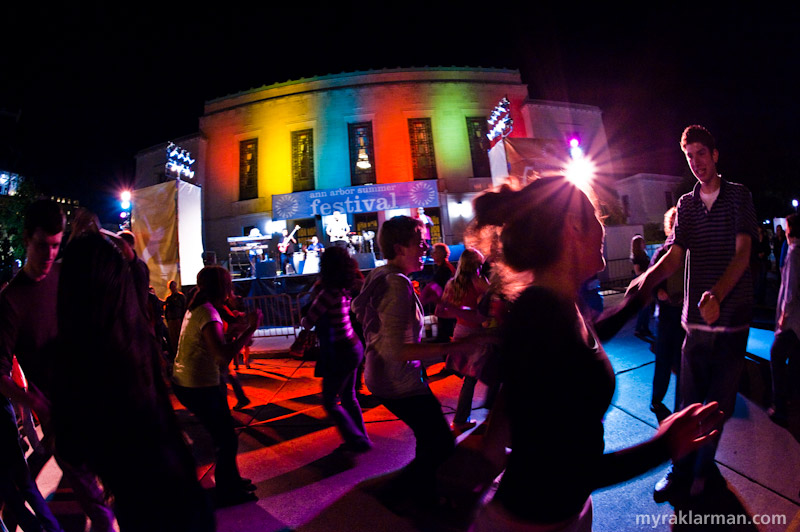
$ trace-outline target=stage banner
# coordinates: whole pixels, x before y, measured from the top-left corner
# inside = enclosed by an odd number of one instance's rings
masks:
[[[178,274],[178,225],[176,193],[177,195],[176,181],[169,181],[153,186],[134,190],[132,196],[132,230],[135,236],[137,254],[148,265],[150,272],[150,282],[159,298],[164,299],[168,292],[167,287],[169,280],[176,279],[179,283]]]
[[[177,208],[178,230],[179,266],[180,279],[176,279],[180,285],[195,285],[197,274],[204,266],[203,260],[202,221],[202,188],[184,181],[178,181],[178,195]]]
[[[440,205],[436,180],[391,183],[299,192],[272,196],[273,219],[281,220],[312,217],[316,215],[328,216],[337,211],[348,214],[373,212],[394,209],[421,207],[432,207]]]

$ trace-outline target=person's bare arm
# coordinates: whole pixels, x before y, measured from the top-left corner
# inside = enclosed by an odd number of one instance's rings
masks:
[[[698,305],[701,315],[706,323],[710,325],[714,323],[719,319],[720,305],[737,283],[748,267],[749,263],[752,245],[751,235],[739,232],[736,236],[735,254],[725,271],[715,285],[708,291],[704,292]]]
[[[478,343],[491,343],[495,341],[492,335],[481,333],[457,341],[445,343],[418,343],[412,334],[413,328],[413,322],[416,318],[417,308],[413,291],[407,279],[396,276],[388,276],[384,298],[381,302],[378,311],[381,316],[381,325],[382,337],[378,349],[384,357],[397,361],[405,361],[435,359],[447,354],[452,355],[468,354],[473,351]]]
[[[657,263],[631,282],[621,303],[614,307],[606,310],[595,320],[594,329],[602,343],[614,337],[628,321],[645,305],[651,300],[655,287],[677,270],[683,262],[684,256],[684,249],[674,243]]]
[[[428,342],[420,343],[407,343],[402,345],[397,351],[397,359],[405,361],[435,359],[447,355],[461,356],[468,355],[474,352],[477,347],[484,345],[494,344],[499,342],[499,338],[492,333],[486,330],[482,330],[461,339],[443,343]]]
[[[685,250],[680,246],[674,243],[667,252],[657,263],[631,282],[626,293],[626,298],[631,297],[644,297],[646,302],[651,296],[656,286],[675,272],[684,262]]]

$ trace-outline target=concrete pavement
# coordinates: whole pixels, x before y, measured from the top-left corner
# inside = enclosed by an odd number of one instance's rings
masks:
[[[410,430],[367,394],[361,397],[365,421],[375,447],[371,452],[347,459],[331,453],[341,442],[334,426],[327,420],[321,404],[320,380],[313,376],[314,364],[287,354],[292,338],[256,338],[251,368],[239,370],[240,381],[252,402],[245,410],[233,412],[239,427],[239,462],[242,474],[257,484],[259,501],[216,511],[219,532],[300,530],[304,531],[463,530],[466,517],[458,516],[401,517],[386,509],[373,494],[373,486],[410,461],[414,453],[414,440]],[[800,530],[800,445],[796,414],[793,420],[792,432],[772,424],[756,400],[740,394],[734,415],[725,428],[716,459],[730,489],[724,496],[701,507],[673,509],[668,503],[656,504],[652,498],[653,486],[666,470],[665,465],[631,481],[593,493],[595,531],[671,530],[670,520],[677,520],[675,530],[750,530],[769,531]],[[605,346],[617,376],[617,389],[605,423],[607,450],[615,450],[645,440],[655,432],[658,421],[648,409],[654,364],[648,343],[633,336],[632,322]],[[68,491],[59,486],[60,472],[51,462],[38,480],[68,532],[82,530],[82,522]],[[198,464],[198,472],[205,486],[213,486],[213,460],[208,436],[190,414],[175,401],[176,408]],[[430,366],[428,373],[434,376],[431,386],[451,421],[461,383],[457,376],[435,377],[442,365]],[[684,525],[688,519],[697,519],[698,512],[731,514],[727,520],[767,516],[767,524],[713,527]],[[481,405],[485,389],[479,383],[473,405]],[[472,419],[483,422],[488,410],[474,409]],[[672,384],[664,404],[673,404]],[[760,372],[751,368],[746,372],[755,380]],[[751,382],[745,388],[758,391],[758,385]],[[230,406],[236,402],[230,393]]]

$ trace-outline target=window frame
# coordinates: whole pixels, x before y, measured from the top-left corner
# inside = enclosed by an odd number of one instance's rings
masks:
[[[293,192],[315,190],[314,145],[314,128],[308,128],[306,129],[291,131],[291,165],[292,187]],[[307,136],[307,161],[303,163],[299,152],[301,148],[300,142],[303,136]],[[302,175],[304,169],[307,175]]]
[[[371,121],[348,123],[348,138],[350,157],[350,164],[351,186],[357,186],[377,183],[376,172],[376,164],[374,152],[374,141],[372,125]],[[364,146],[371,165],[370,169],[362,169],[357,167],[358,157],[359,151],[361,147],[358,142],[357,130],[361,128],[366,129],[366,145]]]
[[[465,116],[467,127],[473,174],[473,177],[491,177],[491,168],[487,149],[488,139],[487,140],[488,128],[486,117]]]
[[[408,118],[408,125],[412,164],[412,174],[414,180],[423,180],[438,179],[438,174],[436,164],[435,149],[432,128],[431,118],[427,117],[420,117],[418,118]],[[421,131],[425,136],[421,142],[417,134]],[[420,164],[424,159],[428,159],[428,164]],[[421,126],[421,129],[416,127],[417,125]]]
[[[258,198],[258,138],[251,138],[239,141],[239,201],[243,201]],[[249,163],[251,168],[245,169],[248,163],[245,156],[249,153],[252,154],[252,162]],[[252,144],[252,148],[248,150],[248,144]]]

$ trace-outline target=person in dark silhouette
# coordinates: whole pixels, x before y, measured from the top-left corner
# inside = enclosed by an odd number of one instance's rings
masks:
[[[785,262],[781,272],[781,283],[776,308],[776,321],[775,336],[770,354],[773,389],[773,401],[767,413],[772,421],[784,427],[788,425],[788,401],[789,391],[788,364],[790,360],[795,361],[800,360],[800,249],[797,244],[800,240],[800,217],[796,214],[791,214],[786,218],[788,249]]]
[[[681,326],[681,313],[683,298],[683,281],[684,267],[680,268],[657,287],[655,297],[657,308],[657,321],[655,347],[655,364],[650,409],[660,421],[672,413],[663,403],[673,370],[676,372],[675,401],[673,408],[677,412],[680,395],[679,391],[681,348],[686,333]],[[672,207],[664,214],[664,231],[668,239],[673,234],[677,211],[676,207]],[[650,265],[655,265],[669,249],[669,243],[665,242],[653,255]]]
[[[40,420],[43,433],[42,444],[29,462],[33,479],[53,454],[57,462],[83,510],[92,522],[92,527],[100,532],[113,530],[114,515],[106,502],[96,476],[83,463],[72,460],[54,445],[56,431],[51,420],[53,376],[58,374],[44,349],[58,336],[57,302],[62,264],[56,260],[61,246],[65,223],[65,218],[58,203],[50,200],[38,200],[29,206],[25,215],[23,239],[26,247],[26,261],[24,267],[0,295],[0,389],[5,397],[32,409]],[[15,355],[27,378],[29,388],[23,389],[16,385],[11,377],[12,359]],[[82,211],[73,222],[73,234],[84,225],[98,226],[93,216],[81,216]]]
[[[58,295],[58,338],[47,349],[55,375],[52,382],[53,423],[55,428],[57,449],[73,463],[84,464],[101,479],[105,489],[113,495],[114,508],[121,531],[213,531],[214,524],[211,505],[196,476],[196,466],[180,430],[161,371],[160,346],[154,335],[147,317],[137,304],[139,292],[130,261],[123,257],[112,234],[90,231],[70,241],[64,251]]]
[[[592,519],[591,491],[632,478],[669,459],[685,455],[716,434],[714,426],[721,417],[715,402],[705,406],[696,404],[664,420],[652,439],[630,448],[604,454],[603,418],[614,394],[615,375],[600,341],[615,331],[598,321],[598,333],[580,310],[580,290],[583,283],[605,267],[603,252],[604,230],[587,195],[564,177],[540,178],[519,190],[506,186],[482,194],[474,202],[475,221],[471,231],[477,233],[486,228],[498,229],[502,248],[494,265],[509,278],[508,286],[523,273],[529,281],[515,297],[503,324],[501,351],[503,366],[502,402],[493,407],[492,416],[506,415],[510,423],[511,453],[494,499],[480,510],[472,529],[478,532],[501,530],[549,530],[590,531]],[[639,310],[626,306],[611,311],[603,320],[612,320],[618,312],[626,318]]]

